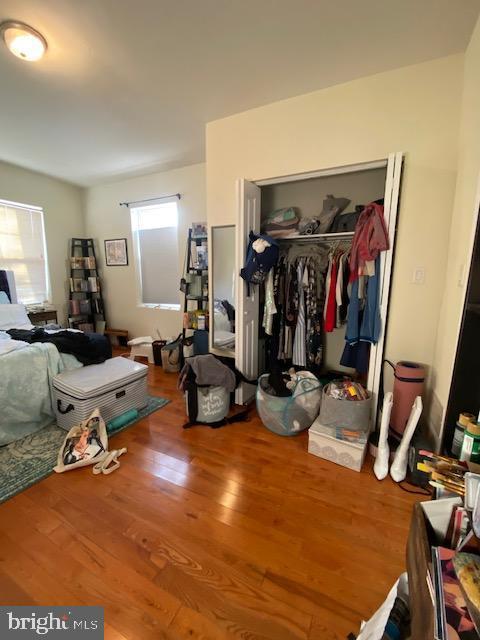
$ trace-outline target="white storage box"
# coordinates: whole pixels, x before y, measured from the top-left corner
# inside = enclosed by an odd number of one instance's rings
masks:
[[[58,426],[66,430],[86,419],[97,406],[103,418],[107,422],[131,409],[139,410],[148,404],[147,381],[148,366],[122,357],[115,357],[97,365],[91,365],[61,373],[53,379],[53,388],[54,406]]]
[[[322,425],[317,418],[309,431],[308,452],[317,456],[356,471],[360,472],[364,461],[367,447],[368,433],[359,433],[353,438],[347,440],[349,431],[343,430],[336,430],[335,428]]]

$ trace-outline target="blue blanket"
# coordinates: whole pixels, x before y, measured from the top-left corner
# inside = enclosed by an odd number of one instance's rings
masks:
[[[0,356],[0,447],[37,431],[55,421],[52,398],[51,385],[53,377],[66,369],[78,368],[82,366],[75,357],[59,353],[57,349],[53,344],[43,343],[36,343],[22,349]]]

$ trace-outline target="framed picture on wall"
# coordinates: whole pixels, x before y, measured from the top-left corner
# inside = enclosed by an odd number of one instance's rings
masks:
[[[127,238],[122,238],[120,239],[110,239],[104,241],[105,247],[105,254],[106,266],[128,266]]]

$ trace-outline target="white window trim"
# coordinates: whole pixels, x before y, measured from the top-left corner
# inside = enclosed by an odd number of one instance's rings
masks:
[[[4,199],[0,199],[0,206],[5,206],[26,211],[31,211],[40,214],[41,218],[42,238],[44,257],[45,281],[45,300],[41,300],[34,302],[28,303],[28,306],[36,305],[44,303],[48,303],[51,304],[53,300],[52,295],[52,289],[49,265],[47,242],[46,238],[45,217],[45,213],[43,207],[36,205],[32,205]]]

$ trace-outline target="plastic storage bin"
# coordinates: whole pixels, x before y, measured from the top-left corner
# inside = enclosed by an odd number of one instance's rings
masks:
[[[219,422],[225,418],[229,411],[230,403],[230,394],[224,387],[218,386],[199,387],[195,385],[196,390],[191,392],[197,394],[197,415],[196,419],[200,422],[209,423]],[[189,415],[189,395],[190,391],[186,390],[185,397],[187,415]]]
[[[73,426],[87,419],[95,408],[99,408],[103,419],[107,422],[132,409],[140,410],[148,404],[147,379],[148,366],[122,357],[115,357],[100,364],[87,366],[77,369],[64,371],[53,378],[52,388],[56,417],[58,426],[68,431]]]
[[[324,459],[346,467],[355,471],[360,472],[364,461],[367,447],[367,431],[351,432],[352,438],[347,435],[342,435],[343,430],[332,427],[324,427],[318,418],[312,425],[308,433],[308,452]],[[356,432],[357,436],[353,436]]]
[[[349,429],[353,431],[361,431],[368,432],[370,428],[371,396],[364,400],[351,401],[342,399],[337,399],[332,397],[327,394],[327,387],[324,387],[319,420],[322,425],[326,427]]]
[[[322,385],[318,380],[310,378],[300,378],[297,383],[292,396],[284,397],[275,396],[268,393],[268,380],[269,374],[264,374],[259,378],[256,396],[257,411],[264,425],[273,432],[283,436],[292,436],[310,427],[318,415],[322,398]]]

